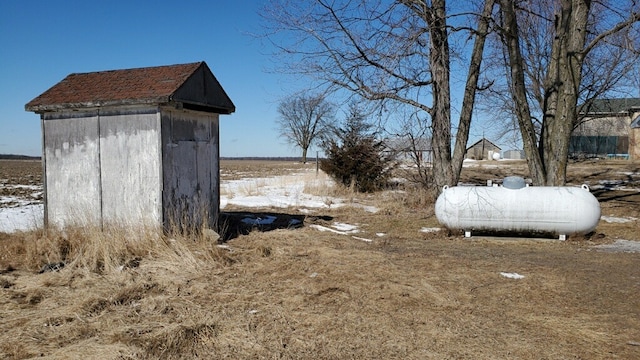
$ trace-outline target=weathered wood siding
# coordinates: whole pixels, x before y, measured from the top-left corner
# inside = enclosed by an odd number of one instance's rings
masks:
[[[121,225],[140,224],[158,224],[162,222],[161,181],[161,153],[160,120],[157,107],[148,109],[131,109],[125,110],[121,108],[111,112],[101,112],[99,120],[100,128],[100,161],[102,192],[102,215],[104,223],[113,223]]]
[[[164,219],[165,225],[194,226],[207,225],[212,228],[216,226],[219,208],[219,115],[214,113],[205,113],[186,110],[178,110],[165,107],[162,112],[163,174],[163,187]]]
[[[43,126],[43,149],[46,193],[45,209],[46,221],[49,225],[62,227],[70,225],[82,225],[99,222],[101,217],[99,133],[98,112],[45,113],[42,118]]]
[[[48,224],[61,227],[72,225],[90,225],[103,226],[108,224],[133,225],[158,223],[162,221],[160,123],[157,107],[122,109],[107,111],[46,113],[43,121],[46,191],[46,215]]]
[[[61,227],[72,225],[87,226],[157,224],[186,226],[216,226],[219,208],[219,114],[154,106],[139,107],[131,106],[97,111],[47,113],[43,115],[44,158],[46,177],[46,215],[48,224]]]

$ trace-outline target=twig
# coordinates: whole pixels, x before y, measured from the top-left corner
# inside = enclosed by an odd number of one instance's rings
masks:
[[[77,318],[84,323],[86,323],[86,321],[81,318],[78,313],[74,313]]]
[[[470,289],[470,292],[472,292],[477,289],[480,288],[489,286],[498,283],[496,282],[490,282],[490,283],[479,285],[474,287]]]

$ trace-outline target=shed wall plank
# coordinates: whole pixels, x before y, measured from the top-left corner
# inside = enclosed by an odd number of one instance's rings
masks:
[[[44,149],[47,197],[46,204],[47,223],[52,226],[62,227],[75,225],[80,226],[99,222],[101,215],[100,177],[99,172],[99,159],[98,120],[97,112],[91,113],[80,113],[70,114],[65,118],[59,114],[55,116],[45,116],[43,121],[44,139]]]
[[[100,160],[103,197],[103,217],[105,222],[122,225],[145,224],[157,224],[162,221],[161,198],[160,156],[160,124],[156,109],[145,113],[138,112],[134,113],[112,114],[100,117],[100,141],[101,155]]]

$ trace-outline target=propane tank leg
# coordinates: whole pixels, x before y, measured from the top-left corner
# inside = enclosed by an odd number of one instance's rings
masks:
[[[564,241],[566,240],[566,234],[560,234],[559,236],[559,240]]]
[[[465,231],[465,237],[471,237],[471,231]]]

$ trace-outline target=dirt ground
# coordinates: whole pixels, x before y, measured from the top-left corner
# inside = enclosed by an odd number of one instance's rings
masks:
[[[416,204],[414,193],[395,192],[360,198],[381,209],[376,213],[345,207],[302,216],[291,209],[258,209],[224,208],[228,219],[265,213],[302,218],[304,226],[293,228],[274,227],[234,233],[221,247],[187,239],[164,239],[164,250],[130,250],[122,255],[122,266],[100,271],[73,261],[60,271],[37,273],[43,263],[35,263],[52,243],[72,254],[93,240],[82,233],[49,239],[39,232],[0,235],[0,359],[50,358],[151,359],[161,358],[368,359],[640,359],[640,252],[608,251],[606,247],[622,240],[640,240],[640,163],[620,161],[573,163],[568,171],[570,184],[587,183],[600,201],[604,216],[629,222],[601,221],[593,235],[571,237],[567,240],[478,237],[468,238],[444,230],[424,233],[421,229],[439,226],[430,206]],[[462,182],[483,184],[514,174],[527,174],[523,163],[485,163],[464,169]],[[242,172],[257,174],[290,171],[286,164],[254,164],[222,162],[222,175],[232,178]],[[362,231],[356,236],[317,231],[312,225],[330,226],[336,222],[355,224]],[[8,168],[1,162],[2,179]],[[136,238],[124,238],[129,247]],[[49,261],[59,261],[49,252]]]

